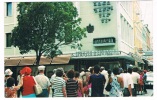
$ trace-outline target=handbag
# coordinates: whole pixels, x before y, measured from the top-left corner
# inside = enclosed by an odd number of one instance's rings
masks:
[[[110,79],[109,77],[109,81],[105,89],[107,90],[105,91],[110,91],[112,87],[110,83]]]
[[[33,77],[34,80],[36,84],[34,86],[34,90],[36,95],[38,95],[42,93],[42,89],[40,85],[36,82],[35,78]]]

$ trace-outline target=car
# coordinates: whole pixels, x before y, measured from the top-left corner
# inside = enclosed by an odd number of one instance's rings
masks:
[[[147,77],[146,84],[146,89],[153,89],[153,72],[148,72],[146,73]]]

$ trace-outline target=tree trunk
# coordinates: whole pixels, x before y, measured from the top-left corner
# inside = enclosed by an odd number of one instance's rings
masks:
[[[40,60],[42,54],[40,53],[36,53],[36,66],[39,66]]]

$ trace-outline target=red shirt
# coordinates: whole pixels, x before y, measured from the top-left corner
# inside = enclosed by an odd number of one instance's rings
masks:
[[[23,81],[23,90],[22,94],[23,96],[31,94],[32,94],[36,93],[34,92],[34,88],[35,82],[33,77],[31,76],[24,76]]]

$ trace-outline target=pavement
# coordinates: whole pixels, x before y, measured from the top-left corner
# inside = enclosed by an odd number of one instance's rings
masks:
[[[149,97],[153,96],[153,89],[147,89],[147,94],[143,93],[141,96],[140,94],[136,96],[139,97]]]

